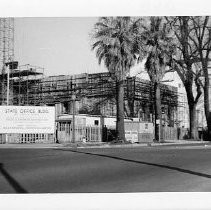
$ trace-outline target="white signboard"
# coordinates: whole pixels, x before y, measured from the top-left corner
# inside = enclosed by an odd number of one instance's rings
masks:
[[[153,129],[153,124],[151,123],[140,123],[140,126],[139,133],[153,133],[154,127]]]
[[[54,133],[55,123],[55,107],[39,106],[0,106],[0,133]]]
[[[130,143],[134,143],[138,142],[138,132],[136,131],[125,131],[125,137],[127,140],[128,141],[132,142]]]

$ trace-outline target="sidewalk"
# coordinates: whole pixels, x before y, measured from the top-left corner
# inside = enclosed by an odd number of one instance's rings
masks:
[[[57,148],[64,147],[64,145],[60,144],[52,143],[54,144],[48,144],[42,143],[44,144],[38,143],[33,143],[29,144],[31,143],[22,144],[18,143],[17,144],[11,143],[13,144],[0,144],[0,149],[4,149],[2,148],[9,149],[13,149],[11,148],[18,149],[42,149]]]
[[[199,141],[193,140],[165,140],[165,142],[161,143],[151,143],[151,146],[165,146],[172,145],[179,146],[183,146],[187,145],[188,146],[194,146],[207,145],[211,145],[211,142],[209,141],[205,141],[197,140]]]
[[[65,148],[126,148],[143,147],[147,147],[166,146],[211,146],[211,142],[207,141],[202,141],[184,140],[167,140],[163,143],[144,143],[124,144],[111,144],[103,142],[95,143],[89,143],[91,142],[83,143],[78,143],[72,144],[74,143],[58,144],[58,143],[48,144],[42,143],[44,144],[0,144],[0,149],[6,148],[10,149],[11,148],[19,149],[36,149]]]
[[[211,146],[211,142],[207,141],[202,141],[184,140],[166,140],[165,142],[161,143],[153,143],[155,142],[149,143],[143,143],[125,144],[113,144],[105,143],[101,145],[88,145],[90,144],[79,145],[78,148],[126,148],[143,147],[148,147],[165,146],[199,146],[203,145],[202,146],[206,145],[207,146]],[[69,145],[65,145],[65,147],[72,147]]]

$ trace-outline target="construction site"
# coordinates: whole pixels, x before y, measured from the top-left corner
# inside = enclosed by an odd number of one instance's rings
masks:
[[[85,73],[74,75],[45,76],[44,72],[44,68],[33,66],[28,64],[24,65],[19,65],[18,61],[14,60],[14,18],[0,18],[0,65],[1,71],[0,78],[1,82],[0,93],[1,93],[0,100],[1,105],[32,106],[55,106],[56,110],[56,119],[60,114],[73,114],[73,97],[76,104],[76,110],[74,110],[76,114],[82,114],[106,116],[116,116],[116,84],[109,73],[107,72],[91,74]],[[138,77],[129,77],[124,80],[125,94],[125,118],[138,118],[144,122],[154,122],[154,95],[153,88],[150,81],[142,79]],[[162,113],[163,125],[173,127],[177,126],[177,109],[179,105],[177,87],[162,84],[161,89]]]
[[[76,113],[109,116],[116,116],[116,107],[115,82],[111,80],[109,73],[88,74],[70,75],[66,75],[45,77],[38,67],[34,67],[26,65],[24,70],[12,70],[10,74],[9,103],[8,105],[33,105],[37,106],[42,105],[52,106],[56,105],[57,109],[57,114],[65,114],[72,113],[72,96],[76,95]],[[154,98],[153,88],[149,81],[134,77],[128,77],[125,81],[125,117],[131,118],[138,117],[142,118],[145,121],[152,121],[153,114]],[[178,104],[177,97],[177,89],[174,87],[162,85],[161,92],[163,114],[166,114],[172,122],[173,124],[176,119],[176,112]],[[6,104],[6,94],[2,94],[1,100],[1,104]],[[7,82],[6,76],[1,75],[1,79]]]

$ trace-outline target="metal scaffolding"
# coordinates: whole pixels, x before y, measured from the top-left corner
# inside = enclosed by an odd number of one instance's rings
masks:
[[[14,61],[14,18],[0,18],[0,66],[2,78],[1,83],[1,104],[6,104],[7,98],[7,88],[8,90],[10,89],[9,85],[11,84],[7,83],[7,80],[5,75],[9,72],[6,72],[6,63],[8,63]]]
[[[9,91],[9,105],[34,105],[36,104],[36,100],[34,97],[34,95],[30,94],[30,91],[33,85],[38,83],[43,77],[43,73],[44,69],[39,67],[28,65],[19,66],[18,68],[10,70],[9,79],[10,88]],[[7,83],[8,78],[6,74],[0,74],[0,81],[6,81]],[[5,98],[0,97],[0,103],[3,104]],[[5,91],[1,89],[1,92]]]
[[[107,116],[116,116],[116,84],[108,72],[103,72],[105,73],[89,74],[69,75],[51,76],[38,80],[29,88],[28,92],[31,99],[29,104],[40,105],[40,104],[51,105],[57,104],[59,103],[63,105],[63,113],[71,113],[73,109],[71,99],[74,94],[77,99],[76,104],[77,110],[75,111],[80,113],[101,114]],[[137,117],[140,111],[146,115],[144,118],[148,120],[153,117],[149,113],[153,114],[154,104],[154,94],[152,85],[150,81],[141,79],[136,77],[129,77],[124,81],[125,87],[125,116],[130,117]],[[173,115],[172,113],[176,111],[178,104],[178,95],[176,87],[165,85],[161,85],[161,98],[163,110],[167,115]],[[175,120],[173,116],[171,120]]]
[[[10,104],[17,105],[49,105],[62,104],[62,113],[71,113],[73,109],[71,98],[74,94],[76,97],[76,113],[100,114],[106,116],[116,116],[116,85],[115,80],[112,79],[110,73],[107,72],[91,74],[86,73],[77,75],[64,75],[44,77],[44,72],[43,68],[29,65],[19,66],[19,69],[13,69],[10,73]],[[137,117],[142,114],[144,120],[152,120],[152,116],[154,112],[154,91],[150,81],[141,79],[137,77],[129,77],[124,81],[125,91],[124,99],[125,103],[125,117]],[[174,116],[178,106],[178,93],[176,87],[165,85],[161,85],[161,100],[163,109],[167,116],[171,116],[170,122],[175,120]],[[6,81],[7,79],[5,74],[0,74],[0,81]],[[3,103],[4,98],[0,98],[1,103]]]

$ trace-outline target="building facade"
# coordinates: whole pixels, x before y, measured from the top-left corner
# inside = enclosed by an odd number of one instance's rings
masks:
[[[91,74],[64,75],[44,77],[40,71],[40,69],[32,68],[28,67],[27,69],[19,70],[13,70],[10,75],[10,84],[9,105],[33,105],[37,106],[41,105],[56,106],[57,115],[73,113],[73,105],[75,102],[75,114],[84,114],[108,116],[116,116],[116,83],[111,77],[110,73],[107,72]],[[127,77],[124,83],[125,94],[124,98],[125,116],[127,118],[138,118],[142,121],[154,122],[154,96],[153,87],[150,81],[142,79],[138,77]],[[163,125],[174,126],[177,121],[178,93],[177,87],[162,84],[161,89],[162,115]],[[75,99],[73,104],[73,95]],[[3,102],[3,96],[0,100]]]

